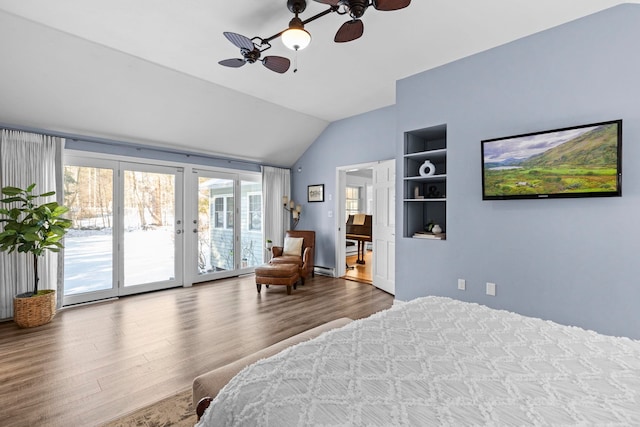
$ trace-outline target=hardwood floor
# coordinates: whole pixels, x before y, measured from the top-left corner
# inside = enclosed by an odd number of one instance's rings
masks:
[[[120,300],[61,310],[50,324],[37,328],[21,330],[13,322],[0,323],[0,426],[96,426],[188,387],[195,376],[228,363],[295,334],[340,317],[362,318],[393,305],[392,296],[369,285],[341,279],[317,276],[288,296],[284,286],[272,286],[257,294],[253,275],[182,288],[122,298]]]
[[[357,255],[351,255],[346,257],[346,262],[348,266],[355,267],[352,269],[347,269],[344,278],[346,279],[358,281],[364,283],[372,284],[372,261],[373,263],[372,251],[366,250],[364,256],[365,264],[357,264]]]

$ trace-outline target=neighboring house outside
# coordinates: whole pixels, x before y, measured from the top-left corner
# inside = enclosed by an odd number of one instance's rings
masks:
[[[209,191],[209,197],[210,243],[207,248],[209,252],[207,261],[213,271],[230,270],[235,269],[234,261],[240,268],[253,266],[261,264],[263,255],[262,228],[262,191],[260,182],[250,183],[244,181],[241,189],[240,214],[240,227],[241,253],[234,257],[234,244],[233,239],[235,226],[234,221],[236,217],[234,213],[237,203],[233,194],[233,187],[225,183],[219,186],[213,186]]]

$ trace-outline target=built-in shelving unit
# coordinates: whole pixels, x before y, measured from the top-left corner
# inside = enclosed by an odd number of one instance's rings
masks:
[[[446,227],[447,161],[447,128],[445,124],[413,131],[405,132],[404,153],[404,180],[403,199],[404,221],[404,237],[412,237],[415,233],[424,231],[426,225],[431,222],[439,224],[446,236]],[[420,169],[427,160],[435,166],[435,172],[428,176],[421,176]]]

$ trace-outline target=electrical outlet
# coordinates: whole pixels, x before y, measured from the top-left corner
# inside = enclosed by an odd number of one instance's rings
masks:
[[[458,279],[458,290],[466,290],[466,281],[463,279]]]
[[[487,282],[486,285],[486,294],[492,296],[496,296],[496,285],[495,283]]]

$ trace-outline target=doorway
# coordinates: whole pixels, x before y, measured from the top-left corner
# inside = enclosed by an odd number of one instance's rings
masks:
[[[372,270],[372,243],[371,239],[372,227],[371,220],[373,205],[373,170],[371,166],[366,168],[350,169],[346,171],[345,186],[344,194],[345,198],[346,237],[345,242],[346,262],[346,270],[344,278],[364,283],[372,284],[373,275]]]
[[[345,166],[336,168],[337,195],[336,200],[336,220],[338,224],[336,235],[336,276],[371,284],[394,295],[395,292],[395,159],[377,162]],[[356,225],[371,224],[370,236],[354,235],[353,220]],[[348,234],[358,240],[347,239]],[[360,218],[349,217],[360,213]],[[356,227],[358,233],[364,231]]]

